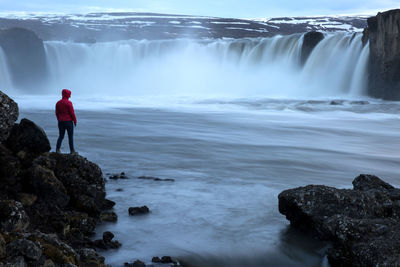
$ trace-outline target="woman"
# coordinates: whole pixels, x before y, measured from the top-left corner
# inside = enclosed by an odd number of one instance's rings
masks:
[[[77,121],[72,103],[69,99],[71,95],[71,91],[67,89],[62,89],[62,99],[56,103],[56,116],[58,121],[59,135],[57,142],[56,151],[58,153],[60,153],[60,148],[66,130],[68,134],[70,153],[73,154],[77,154],[74,149],[73,138],[73,133],[74,127],[77,123]]]

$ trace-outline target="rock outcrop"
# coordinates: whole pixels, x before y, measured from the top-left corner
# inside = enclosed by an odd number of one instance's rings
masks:
[[[47,75],[47,67],[45,51],[43,41],[32,31],[22,28],[10,28],[12,29],[0,30],[0,46],[3,50],[7,58],[7,62],[11,71],[12,80],[14,85],[20,88],[29,89],[43,82]]]
[[[376,17],[372,17],[368,19],[368,28],[364,31],[363,42],[369,41],[370,52],[368,94],[374,97],[393,100],[400,100],[400,9],[396,9],[381,13],[378,13]]]
[[[97,242],[90,239],[93,234],[97,223],[101,218],[101,214],[105,212],[112,213],[111,209],[115,203],[106,199],[105,182],[101,169],[97,165],[78,155],[50,153],[50,145],[45,132],[31,121],[23,118],[20,123],[9,128],[8,138],[0,144],[0,266],[104,266],[104,258],[98,255],[94,248],[117,248],[120,244],[116,241],[112,241],[113,233],[106,233],[99,247]],[[10,126],[15,122],[15,115],[1,113],[0,118],[5,118]],[[4,101],[8,104],[8,98],[3,97]]]
[[[4,141],[8,138],[10,131],[18,117],[19,114],[18,105],[10,98],[7,95],[0,91],[0,143]]]
[[[317,45],[320,41],[324,39],[324,34],[320,32],[313,31],[311,32],[307,32],[304,36],[303,42],[301,50],[301,54],[300,59],[301,65],[304,65],[312,51]]]
[[[361,175],[353,181],[353,189],[340,189],[319,185],[311,185],[283,191],[279,196],[279,210],[291,222],[291,226],[315,234],[318,238],[331,242],[332,246],[328,251],[328,259],[331,266],[400,266],[400,190],[372,175]]]

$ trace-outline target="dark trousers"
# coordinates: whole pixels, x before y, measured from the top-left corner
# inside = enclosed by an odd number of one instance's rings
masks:
[[[59,133],[59,137],[58,137],[56,149],[59,150],[65,134],[65,131],[67,131],[68,135],[69,143],[69,147],[71,152],[74,152],[73,135],[74,126],[72,121],[59,121],[58,123]]]

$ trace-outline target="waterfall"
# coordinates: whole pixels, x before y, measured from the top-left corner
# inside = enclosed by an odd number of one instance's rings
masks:
[[[48,92],[57,92],[62,88],[71,88],[74,94],[108,96],[178,96],[199,98],[220,97],[279,97],[288,98],[344,96],[358,96],[363,94],[366,81],[366,67],[368,59],[368,48],[361,45],[361,34],[333,33],[327,35],[313,50],[303,67],[300,63],[301,49],[304,35],[298,34],[268,38],[191,40],[185,39],[159,40],[130,40],[89,44],[55,41],[44,42],[50,72]],[[5,71],[4,67],[0,66],[0,71]]]
[[[13,87],[12,84],[10,75],[7,62],[6,57],[2,48],[0,46],[0,90],[3,91],[7,91],[12,90]]]

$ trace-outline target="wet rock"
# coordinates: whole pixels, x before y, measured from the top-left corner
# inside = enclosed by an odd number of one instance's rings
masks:
[[[139,215],[146,214],[150,212],[149,208],[147,206],[143,206],[141,207],[131,207],[128,209],[129,215],[133,216],[135,215]]]
[[[20,256],[13,258],[8,261],[7,262],[4,266],[7,267],[27,267],[28,265],[25,260],[23,256]]]
[[[344,100],[333,100],[328,104],[333,105],[343,105],[344,104]]]
[[[0,143],[6,140],[8,137],[15,122],[18,118],[19,113],[18,106],[14,101],[5,94],[4,93],[0,91]]]
[[[11,131],[10,135],[6,141],[6,146],[16,153],[22,151],[38,154],[50,151],[51,147],[48,139],[43,129],[38,126],[33,122],[27,119],[22,119],[20,123],[14,125]]]
[[[28,228],[29,224],[29,218],[26,213],[21,203],[13,200],[0,200],[0,225],[2,231],[11,232],[20,232],[24,231]]]
[[[101,256],[93,249],[85,248],[78,251],[78,252],[80,256],[80,266],[97,266],[101,267],[105,266],[104,263],[105,258]]]
[[[119,174],[110,174],[109,179],[117,180],[118,179],[128,179],[128,178],[125,173],[126,172],[122,172]]]
[[[27,235],[27,238],[32,241],[40,243],[44,255],[46,259],[48,259],[57,264],[65,266],[78,265],[79,255],[68,245],[62,241],[54,234],[45,234],[38,232]]]
[[[6,243],[2,235],[0,233],[0,259],[2,259],[6,257],[7,256],[6,249]]]
[[[143,262],[139,260],[134,261],[136,262],[130,263],[126,263],[128,262],[124,263],[124,265],[126,267],[146,267],[146,264]]]
[[[122,245],[117,241],[112,241],[113,237],[114,239],[114,234],[108,231],[103,233],[103,239],[94,241],[94,243],[95,247],[106,250],[109,249],[116,249],[120,247]]]
[[[367,38],[369,41],[369,47],[370,53],[369,57],[368,84],[368,94],[374,97],[395,100],[400,99],[400,40],[399,36],[400,32],[400,9],[396,9],[376,14],[378,15],[367,20],[368,25],[368,29],[364,31],[364,43]]]
[[[124,190],[121,188],[116,189],[117,192],[122,192]]]
[[[29,240],[25,239],[20,239],[9,243],[6,248],[8,258],[9,257],[24,256],[28,259],[38,261],[42,255],[42,250],[39,245]]]
[[[170,178],[166,178],[164,179],[156,177],[148,176],[141,176],[137,178],[139,179],[146,180],[161,181],[165,181],[174,182],[175,180]]]
[[[103,203],[103,204],[102,208],[106,210],[111,209],[115,206],[116,203],[114,201],[107,199],[105,199]]]
[[[94,234],[95,226],[96,228],[96,222],[95,218],[90,217],[88,214],[82,212],[78,212],[74,211],[75,212],[66,212],[65,215],[67,219],[71,229],[79,229],[80,232],[87,236],[90,236]]]
[[[355,105],[366,105],[370,104],[369,101],[351,101],[350,104]]]
[[[300,61],[302,65],[304,65],[312,51],[319,42],[324,39],[324,34],[320,32],[312,31],[311,32],[307,32],[304,36],[303,44],[302,44]]]
[[[41,198],[47,201],[60,207],[65,207],[68,203],[70,199],[64,186],[62,182],[57,179],[53,171],[39,165],[32,168],[31,172],[32,178],[31,176],[31,181],[33,192]]]
[[[377,176],[365,174],[362,174],[357,177],[352,182],[354,190],[363,191],[372,190],[376,190],[381,191],[379,190],[385,191],[389,191],[394,189],[395,188],[391,185],[383,181],[379,178]]]
[[[54,153],[50,153],[49,157],[56,161],[54,172],[56,177],[62,182],[70,197],[70,205],[79,211],[85,212],[92,216],[98,217],[105,203],[105,183],[100,168],[95,164],[80,156],[73,156]]]
[[[332,242],[332,248],[328,250],[328,260],[332,266],[396,266],[400,264],[400,258],[394,255],[400,255],[400,204],[398,200],[400,196],[400,190],[386,183],[375,176],[362,174],[353,181],[354,189],[339,189],[318,185],[311,185],[283,191],[279,196],[279,210],[290,221],[292,226],[314,234],[321,239]]]
[[[170,256],[162,256],[161,261],[161,263],[167,264],[165,263],[175,263],[175,260],[174,262]]]
[[[109,242],[114,238],[114,234],[111,232],[107,231],[103,233],[103,241],[105,242]]]
[[[19,193],[19,200],[24,207],[27,206],[32,206],[36,201],[38,197],[36,195],[25,193]]]
[[[116,213],[111,211],[104,211],[106,212],[102,212],[100,216],[100,221],[112,222],[116,222],[118,219],[118,217]]]

